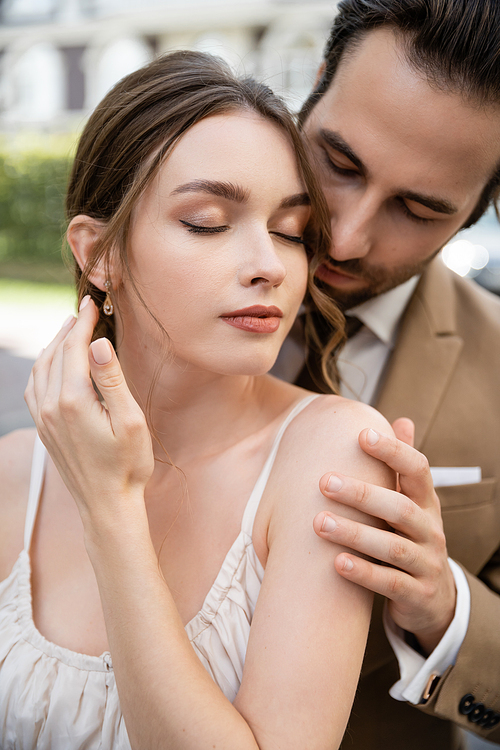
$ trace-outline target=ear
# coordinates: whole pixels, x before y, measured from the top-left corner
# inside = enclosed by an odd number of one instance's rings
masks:
[[[320,81],[323,76],[326,69],[326,61],[323,61],[320,66],[316,74],[315,80],[313,86],[313,91],[316,89]]]
[[[73,254],[81,270],[83,271],[94,250],[96,242],[99,240],[105,227],[105,223],[85,215],[78,215],[72,219],[68,227],[66,237]],[[113,269],[106,266],[102,259],[94,268],[89,278],[92,283],[101,291],[105,291],[105,282],[111,274],[114,277]],[[115,287],[117,280],[112,278],[112,286]]]

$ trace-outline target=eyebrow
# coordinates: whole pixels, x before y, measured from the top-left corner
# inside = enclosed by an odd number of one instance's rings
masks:
[[[282,200],[279,207],[281,209],[293,208],[297,206],[307,206],[311,205],[310,197],[306,192],[292,195]]]
[[[453,215],[458,212],[458,208],[452,203],[446,199],[438,197],[426,195],[403,189],[396,191],[399,198],[414,201],[438,213],[449,215]],[[367,176],[369,173],[366,167],[361,160],[352,149],[345,141],[339,133],[326,129],[321,129],[319,133],[321,137],[329,146],[345,156],[357,167],[362,176]]]
[[[320,137],[331,147],[348,158],[358,169],[363,176],[366,176],[367,170],[365,166],[361,160],[352,149],[338,133],[327,129],[321,129],[319,132]]]
[[[188,183],[183,184],[177,187],[172,191],[171,195],[193,192],[203,192],[219,197],[239,203],[243,203],[247,201],[249,196],[248,192],[239,186],[229,183],[217,181],[205,180],[195,180]],[[304,205],[310,205],[310,196],[305,192],[292,195],[285,198],[281,201],[279,208],[282,209],[291,208]]]
[[[248,198],[248,193],[240,187],[229,183],[217,181],[205,180],[195,180],[179,186],[172,191],[171,195],[193,192],[205,192],[222,198],[240,203],[244,203]]]
[[[416,202],[436,212],[448,215],[453,215],[458,212],[458,208],[448,201],[448,200],[436,197],[423,195],[409,191],[400,191],[398,194],[400,198]]]

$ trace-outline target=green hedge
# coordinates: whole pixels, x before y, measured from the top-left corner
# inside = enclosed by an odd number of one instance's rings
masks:
[[[25,153],[12,156],[0,153],[0,265],[12,263],[57,266],[63,266],[61,253],[62,239],[65,227],[64,206],[64,198],[71,161],[68,156],[38,153]]]

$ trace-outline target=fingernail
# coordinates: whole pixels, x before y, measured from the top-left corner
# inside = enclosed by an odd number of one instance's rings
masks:
[[[323,532],[329,532],[327,533],[333,532],[337,528],[337,524],[335,520],[329,516],[325,514],[321,530]]]
[[[342,488],[343,484],[342,480],[338,476],[334,475],[330,475],[329,480],[328,478],[326,489],[330,492],[337,492]]]
[[[86,307],[89,302],[91,298],[90,295],[86,295],[82,300],[79,307],[79,311],[81,311]]]
[[[369,445],[375,445],[378,441],[380,436],[377,432],[370,428],[367,434],[367,441]]]
[[[108,340],[104,338],[102,338],[92,342],[90,346],[93,358],[97,365],[103,365],[107,364],[111,361],[112,357],[112,351],[111,346]]]
[[[343,566],[343,570],[347,571],[351,571],[352,570],[354,566],[352,560],[348,558],[345,558],[344,564]]]
[[[37,359],[42,355],[45,349],[43,347],[38,354],[36,358]]]
[[[76,319],[75,318],[73,315],[70,315],[64,322],[62,326],[62,328],[63,328],[69,325],[70,321],[71,322]]]

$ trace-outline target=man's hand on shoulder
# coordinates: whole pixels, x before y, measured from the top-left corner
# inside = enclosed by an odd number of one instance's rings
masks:
[[[340,553],[335,560],[336,571],[343,577],[387,598],[391,617],[399,627],[415,635],[424,653],[429,654],[436,647],[448,628],[454,616],[456,600],[456,589],[452,572],[449,566],[439,500],[434,490],[427,459],[408,444],[413,440],[412,423],[408,420],[398,420],[393,426],[395,432],[401,439],[388,436],[369,428],[364,429],[359,436],[360,447],[369,455],[380,460],[399,474],[399,492],[369,484],[337,473],[324,475],[320,481],[320,488],[325,497],[357,509],[385,521],[390,530],[364,525],[326,511],[315,516],[314,525],[316,533],[323,538],[349,548],[373,560],[348,553]]]

